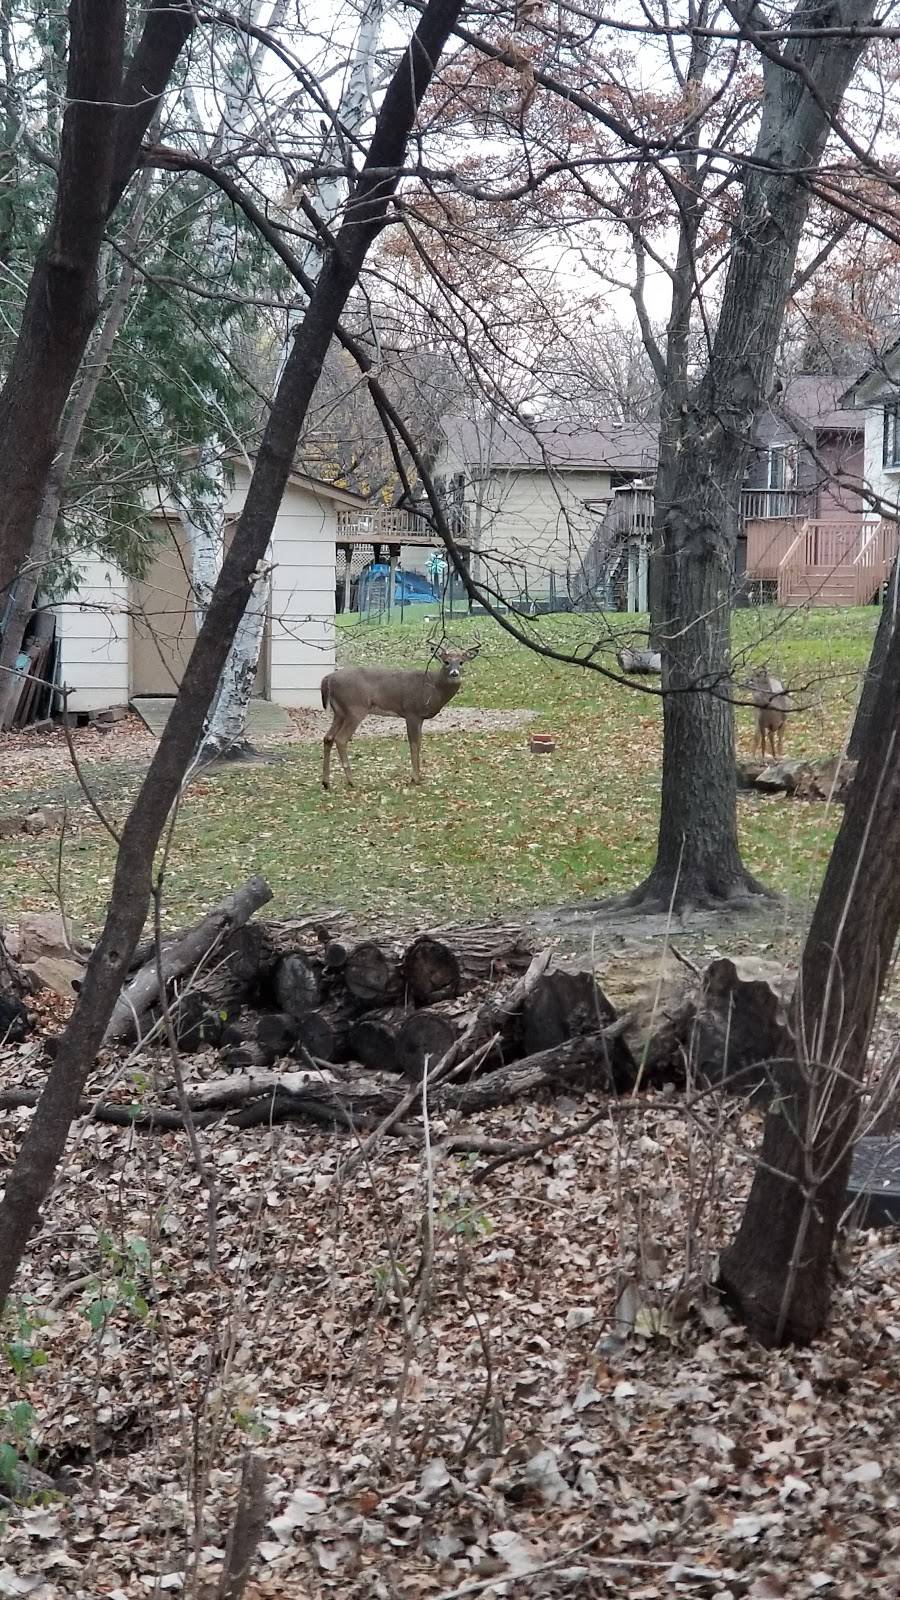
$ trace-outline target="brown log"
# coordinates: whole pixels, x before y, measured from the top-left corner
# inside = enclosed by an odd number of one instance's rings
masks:
[[[557,969],[546,973],[532,989],[523,1002],[521,1018],[521,1037],[523,1054],[528,1054],[547,1049],[572,1038],[597,1032],[616,1019],[616,1011],[597,984],[592,972]]]
[[[390,952],[373,942],[365,942],[356,946],[349,952],[343,968],[343,979],[347,989],[352,996],[363,1004],[383,1005],[400,994],[401,988],[401,976],[399,960]]]
[[[352,1057],[373,1070],[396,1072],[401,1070],[397,1050],[397,1043],[399,1031],[407,1016],[403,1008],[396,1007],[368,1013],[351,1024],[349,1031],[349,1046]]]
[[[409,1099],[403,1085],[361,1077],[329,1080],[323,1072],[269,1072],[264,1066],[250,1063],[242,1077],[213,1080],[192,1090],[186,1099],[200,1126],[231,1108],[238,1126],[301,1117],[345,1127],[372,1116],[392,1116]],[[543,1089],[574,1085],[599,1093],[613,1089],[605,1040],[601,1034],[576,1040],[499,1068],[467,1084],[436,1085],[430,1104],[435,1112],[451,1110],[467,1114],[507,1103]],[[83,1100],[78,1107],[82,1114],[148,1131],[181,1125],[180,1111],[158,1110],[141,1113],[130,1107]],[[0,1092],[0,1109],[36,1104],[39,1090]]]
[[[416,1005],[425,1006],[452,998],[458,994],[462,985],[462,976],[459,960],[450,945],[429,935],[422,935],[408,948],[404,956],[402,966],[404,982]]]
[[[485,981],[497,981],[510,972],[524,971],[528,968],[534,952],[532,944],[518,924],[491,924],[479,926],[439,928],[431,931],[430,937],[443,943],[452,950],[460,966],[464,981],[471,983]]]
[[[551,958],[550,951],[545,951],[533,957],[526,972],[506,991],[491,995],[479,1008],[457,1040],[447,1053],[442,1064],[442,1070],[447,1071],[480,1048],[482,1044],[490,1041],[493,1035],[499,1035],[501,1040],[518,1026],[518,1013],[528,995],[545,973]],[[492,1067],[496,1062],[496,1054],[492,1051],[490,1056],[485,1058]]]
[[[220,1053],[220,1060],[230,1070],[244,1072],[262,1072],[271,1067],[274,1057],[257,1042],[250,1038],[241,1043],[229,1046]]]
[[[276,1059],[289,1053],[297,1041],[300,1026],[295,1018],[284,1012],[262,1013],[258,1019],[255,1032],[256,1042]]]
[[[648,1040],[644,1054],[644,1081],[649,1084],[664,1081],[683,1082],[688,1062],[695,1080],[765,1101],[791,1087],[794,1076],[795,1043],[788,1027],[787,1009],[792,981],[780,964],[756,958],[718,959],[707,966],[681,1004],[675,1007]]]
[[[272,891],[263,878],[254,876],[207,914],[199,924],[176,942],[163,946],[161,963],[164,980],[168,982],[193,971],[204,958],[211,958],[219,943],[236,927],[245,922],[272,897]],[[132,1038],[146,1012],[159,998],[159,983],[156,952],[123,989],[116,1003],[104,1036],[106,1043]]]
[[[218,1048],[222,1043],[230,1020],[228,1012],[222,1008],[200,991],[188,989],[182,996],[173,996],[170,1000],[170,1012],[179,1049],[188,1054],[206,1048]],[[155,1021],[160,1015],[159,1007],[154,1007],[148,1014],[148,1021]]]
[[[273,973],[273,989],[279,1009],[291,1017],[300,1020],[310,1011],[318,1007],[321,997],[320,966],[300,951],[281,957]]]
[[[581,1082],[587,1090],[604,1093],[625,1093],[634,1086],[635,1074],[616,1070],[612,1064],[608,1042],[601,1034],[573,1039],[554,1048],[533,1054],[476,1078],[466,1084],[448,1084],[436,1092],[436,1103],[442,1109],[451,1109],[468,1114],[491,1108],[536,1092],[542,1088]]]
[[[418,1081],[424,1076],[426,1060],[430,1070],[442,1059],[462,1032],[460,1026],[454,1024],[450,1017],[435,1010],[422,1009],[409,1013],[400,1024],[395,1036],[395,1059],[399,1069],[409,1080]]]

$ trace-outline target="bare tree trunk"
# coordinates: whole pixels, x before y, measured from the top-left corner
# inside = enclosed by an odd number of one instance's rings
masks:
[[[727,699],[730,680],[730,612],[741,486],[754,422],[769,392],[777,342],[809,202],[809,186],[789,174],[817,168],[831,124],[862,51],[863,42],[849,34],[844,40],[816,38],[792,41],[780,57],[758,41],[764,64],[764,101],[753,166],[745,181],[721,307],[706,374],[680,404],[672,455],[664,450],[663,499],[657,518],[658,557],[653,636],[661,651],[664,698],[664,760],[657,860],[649,879],[630,897],[633,904],[659,906],[734,900],[761,890],[741,864],[737,832],[733,712]],[[870,0],[850,0],[840,11],[847,25],[869,23],[873,10]],[[795,9],[799,25],[809,16],[803,0]]]
[[[869,662],[865,674],[847,751],[849,759],[858,760],[867,740],[877,698],[886,655],[898,622],[898,575],[900,571],[900,563],[896,558],[881,611]]]
[[[258,668],[268,608],[269,590],[268,574],[260,571],[232,647],[202,745],[200,759],[207,760],[253,753],[247,737],[247,717]],[[335,127],[326,132],[321,160],[323,166],[330,160],[338,164],[345,155],[345,141],[359,136],[372,104],[372,83],[377,49],[386,0],[365,0],[349,76],[338,109]],[[321,219],[330,226],[338,216],[347,185],[345,178],[322,179],[315,187],[315,199]],[[321,268],[323,253],[320,241],[312,241],[303,259],[304,271],[315,281]]]
[[[268,612],[269,586],[268,567],[261,564],[223,672],[216,700],[204,736],[200,754],[201,761],[252,753],[252,747],[247,737],[247,718],[256,678]]]
[[[5,1300],[63,1152],[86,1073],[91,1069],[147,915],[157,844],[195,751],[259,562],[263,560],[292,466],[300,431],[330,343],[367,253],[385,225],[417,111],[462,6],[462,0],[430,0],[385,93],[365,161],[347,205],[344,222],[329,253],[288,358],[269,415],[243,511],[183,679],[179,695],[121,835],[107,920],[87,966],[82,988],[0,1202],[0,1305]]]
[[[753,1335],[766,1345],[810,1341],[824,1329],[830,1308],[832,1250],[843,1205],[871,1033],[900,923],[900,629],[889,635],[871,718],[867,719],[857,775],[851,790],[807,938],[793,1004],[792,1023],[797,1042],[798,1080],[796,1092],[776,1104],[767,1116],[760,1158],[738,1234],[721,1258],[721,1283]]]
[[[200,761],[249,753],[251,749],[246,737],[247,714],[254,687],[267,614],[269,593],[268,568],[261,566],[226,662],[198,755]],[[194,490],[189,504],[179,498],[179,518],[187,540],[198,630],[205,618],[221,564],[224,549],[226,484],[220,453],[215,445],[203,449],[199,466],[206,482]]]
[[[59,446],[50,471],[34,530],[33,541],[28,562],[19,575],[12,607],[0,644],[0,730],[8,726],[19,695],[19,680],[13,671],[40,584],[50,561],[53,541],[69,474],[91,406],[114,344],[124,321],[135,273],[135,266],[126,258],[100,330],[88,353],[83,374],[64,425]],[[132,253],[137,247],[145,215],[152,180],[149,172],[143,172],[139,179],[143,192],[136,205],[125,236],[126,252]]]
[[[56,448],[60,421],[98,313],[97,266],[106,223],[136,169],[142,142],[180,53],[195,24],[194,12],[179,0],[152,0],[139,44],[123,79],[122,70],[125,36],[125,0],[71,0],[66,98],[54,218],[31,277],[15,352],[0,397],[0,596],[10,590],[29,552]]]

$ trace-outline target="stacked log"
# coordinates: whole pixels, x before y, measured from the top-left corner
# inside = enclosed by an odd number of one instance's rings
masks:
[[[598,1045],[616,1014],[591,974],[533,969],[534,950],[519,929],[501,925],[428,931],[407,942],[339,939],[333,926],[306,919],[293,923],[248,922],[268,887],[255,880],[192,928],[166,942],[160,962],[154,949],[123,990],[110,1043],[135,1037],[168,1038],[171,1021],[181,1050],[216,1049],[227,1069],[259,1075],[286,1058],[309,1068],[353,1062],[368,1072],[395,1074],[413,1083],[437,1069],[460,1065],[466,1074],[503,1069],[581,1040],[595,1042],[569,1055],[600,1063],[611,1079],[632,1080],[634,1063],[620,1038]],[[166,980],[166,1005],[160,998],[159,965]]]

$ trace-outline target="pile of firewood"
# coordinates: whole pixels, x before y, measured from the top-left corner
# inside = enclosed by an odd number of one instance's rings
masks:
[[[252,880],[196,927],[166,942],[159,953],[153,947],[139,950],[136,969],[120,1000],[106,1036],[109,1044],[147,1037],[163,1044],[173,1031],[181,1053],[213,1048],[227,1069],[257,1075],[283,1060],[326,1065],[353,1063],[366,1071],[398,1074],[414,1083],[440,1064],[471,1055],[479,1072],[488,1073],[579,1040],[579,1049],[567,1051],[589,1063],[591,1040],[607,1086],[621,1088],[634,1081],[634,1062],[614,1026],[617,1015],[590,973],[535,968],[533,947],[519,928],[499,925],[439,929],[400,943],[347,940],[334,920],[248,921],[250,914],[270,896],[261,880]],[[166,1007],[160,1001],[160,963],[166,984]]]

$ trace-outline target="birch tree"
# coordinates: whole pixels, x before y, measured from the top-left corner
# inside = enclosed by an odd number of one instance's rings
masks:
[[[324,255],[323,241],[339,217],[362,131],[372,108],[379,37],[387,0],[366,0],[343,91],[315,159],[315,167],[335,170],[315,183],[310,199],[322,232],[312,239],[302,257],[304,273],[311,283],[317,282]],[[261,561],[205,730],[200,759],[235,758],[252,752],[246,736],[248,710],[253,691],[268,612],[270,565]],[[228,443],[219,437],[203,443],[198,471],[191,480],[199,485],[195,496],[178,493],[179,516],[189,550],[198,621],[202,620],[215,562],[221,563],[225,540],[225,477],[220,459]],[[237,61],[230,75],[231,88],[222,121],[210,144],[209,157],[214,159],[227,127],[232,131],[246,122],[247,108],[242,92],[243,78]],[[288,318],[288,339],[301,314],[299,310]],[[267,28],[270,34],[279,21],[278,7]],[[276,386],[284,366],[283,360],[276,378]]]

